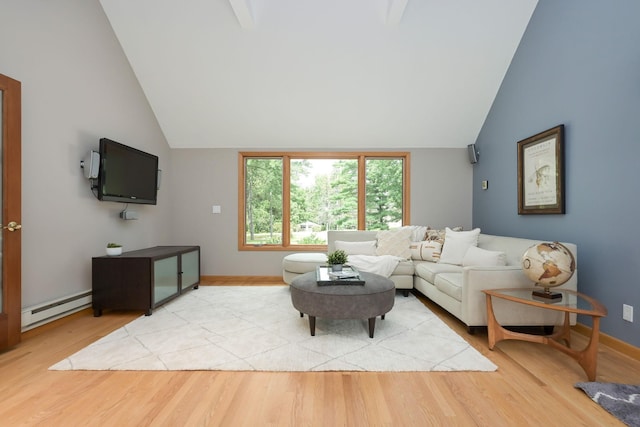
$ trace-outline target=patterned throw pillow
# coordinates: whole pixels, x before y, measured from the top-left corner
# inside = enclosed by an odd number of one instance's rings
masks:
[[[439,261],[442,245],[442,243],[436,240],[429,240],[425,241],[413,242],[410,244],[411,254],[411,258],[414,260],[421,260],[435,262]]]
[[[392,255],[407,259],[411,259],[410,240],[412,233],[412,229],[408,227],[402,227],[402,228],[390,230],[378,231],[377,236],[377,246],[376,255]]]
[[[444,243],[446,232],[446,228],[444,229],[428,229],[426,232],[426,236],[425,240],[435,240],[441,242],[439,243]],[[464,227],[458,226],[456,227],[449,228],[453,231],[462,231]]]

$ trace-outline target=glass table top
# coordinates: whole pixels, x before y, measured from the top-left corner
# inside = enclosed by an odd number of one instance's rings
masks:
[[[504,299],[533,306],[537,306],[559,311],[600,316],[605,316],[607,312],[606,308],[598,301],[588,296],[575,291],[563,289],[553,288],[549,289],[551,293],[557,293],[561,294],[561,298],[553,299],[540,297],[533,294],[534,291],[544,291],[543,287],[534,287],[530,288],[517,288],[495,289],[483,290],[484,293],[500,299]]]

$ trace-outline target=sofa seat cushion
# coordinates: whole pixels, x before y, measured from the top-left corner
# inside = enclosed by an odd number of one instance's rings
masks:
[[[463,273],[441,273],[436,275],[434,284],[437,289],[447,295],[453,298],[458,301],[462,301],[462,293]]]
[[[443,273],[456,273],[462,271],[462,267],[450,264],[443,264],[425,261],[426,262],[416,262],[415,269],[415,275],[419,276],[428,282],[434,284],[436,275]]]
[[[325,253],[314,253],[306,252],[304,253],[296,253],[290,254],[284,257],[282,264],[284,271],[300,274],[315,271],[317,266],[326,264],[327,256]]]
[[[392,275],[407,275],[411,276],[414,275],[415,270],[415,266],[413,262],[409,260],[405,260],[407,261],[400,261],[393,272]]]

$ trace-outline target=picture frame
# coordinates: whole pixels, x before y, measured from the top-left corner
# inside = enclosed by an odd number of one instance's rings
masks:
[[[518,215],[535,214],[565,214],[564,175],[564,125],[562,124],[517,142],[517,168],[518,190]]]

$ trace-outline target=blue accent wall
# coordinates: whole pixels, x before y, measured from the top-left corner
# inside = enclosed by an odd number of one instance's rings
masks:
[[[640,0],[618,0],[614,3],[603,0],[540,0],[476,142],[480,155],[479,163],[474,166],[473,203],[473,225],[482,229],[483,233],[576,243],[578,247],[578,290],[596,298],[608,307],[608,316],[601,321],[601,332],[640,347],[640,20]],[[565,124],[565,189],[566,215],[517,215],[517,142],[559,124]],[[634,305],[634,323],[622,321],[622,303]],[[591,318],[580,316],[579,322],[591,326]],[[482,180],[489,180],[488,190],[481,190]]]

